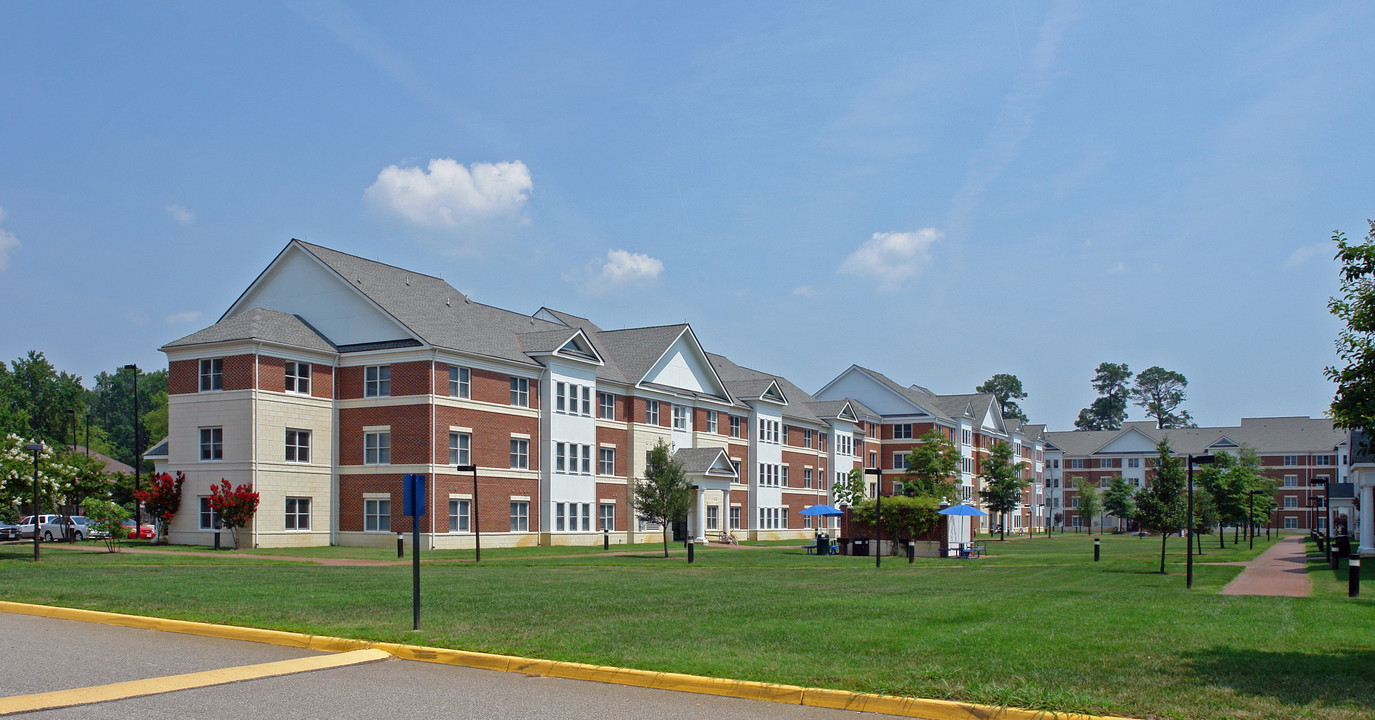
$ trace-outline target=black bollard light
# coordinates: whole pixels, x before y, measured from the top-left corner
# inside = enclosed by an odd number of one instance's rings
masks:
[[[606,528],[604,528],[603,548],[605,552],[605,550],[609,550],[609,530]]]
[[[1100,560],[1100,538],[1094,538],[1094,561],[1097,562]]]
[[[1354,598],[1359,596],[1360,578],[1360,557],[1359,550],[1352,552],[1349,557],[1348,574],[1348,597]]]
[[[396,536],[397,550],[397,555],[398,559],[404,558],[404,552],[403,535],[401,532],[397,532]]]
[[[217,521],[214,525],[214,550],[217,551],[221,550],[221,524]]]
[[[914,564],[915,554],[915,542],[910,542],[907,546],[907,552],[909,564]]]
[[[687,555],[689,564],[693,564],[695,561],[695,557],[694,553],[695,549],[695,543],[689,542],[687,546]]]

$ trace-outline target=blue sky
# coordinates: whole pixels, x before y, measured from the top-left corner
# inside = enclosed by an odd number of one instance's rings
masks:
[[[1367,3],[446,3],[431,5],[321,3],[0,3],[0,359],[42,349],[56,365],[87,377],[128,362],[165,367],[159,345],[213,323],[292,236],[442,277],[481,302],[530,313],[544,305],[590,317],[607,329],[689,321],[706,347],[814,390],[854,362],[943,393],[966,392],[998,371],[1022,378],[1032,419],[1064,430],[1094,397],[1088,382],[1100,361],[1176,369],[1190,379],[1188,408],[1201,424],[1235,424],[1241,416],[1322,414],[1333,390],[1322,376],[1338,326],[1324,306],[1337,287],[1329,235],[1363,236],[1375,211],[1375,7]]]

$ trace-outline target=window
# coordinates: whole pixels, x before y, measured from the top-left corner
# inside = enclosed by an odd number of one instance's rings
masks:
[[[730,436],[737,438],[741,437],[741,418],[736,416],[730,416],[729,420],[730,424]]]
[[[509,455],[510,467],[514,469],[528,469],[529,463],[529,441],[526,439],[518,439],[514,438],[510,440],[509,449],[510,447]]]
[[[707,410],[707,431],[711,433],[718,433],[718,413],[714,410]]]
[[[365,432],[364,437],[364,465],[390,464],[390,434],[388,430],[383,432]]]
[[[652,425],[658,425],[660,420],[659,413],[659,401],[655,400],[646,400],[646,423]]]
[[[470,532],[470,501],[465,499],[450,499],[448,504],[449,524],[449,532]]]
[[[581,405],[579,414],[583,416],[590,417],[591,415],[591,404],[590,400],[591,394],[591,387],[581,387]]]
[[[615,529],[615,504],[603,503],[599,505],[599,529],[605,531],[611,531]]]
[[[784,425],[782,428],[782,444],[787,445],[789,442],[789,426]]]
[[[672,427],[676,430],[681,430],[685,431],[689,429],[688,424],[688,407],[680,405],[672,405]]]
[[[389,499],[374,499],[364,498],[364,532],[390,532],[390,524],[391,508]]]
[[[962,428],[961,433],[962,445],[972,445],[972,431],[966,428]]]
[[[780,485],[783,487],[789,487],[789,471],[790,467],[787,465],[781,465],[781,476]]]
[[[1283,487],[1297,487],[1298,484],[1297,479],[1297,475],[1285,475],[1283,479]]]
[[[615,396],[610,393],[598,392],[599,418],[610,420],[615,420]]]
[[[706,506],[706,529],[714,531],[719,529],[719,507],[714,505]]]
[[[1055,470],[1060,468],[1060,461],[1058,458],[1052,460],[1052,466]]]
[[[590,402],[591,388],[558,381],[555,385],[555,411],[574,415],[591,416]]]
[[[1298,498],[1295,496],[1287,496],[1283,498],[1283,507],[1287,509],[1293,509],[1298,507]]]
[[[528,532],[529,526],[529,501],[511,501],[509,505],[510,511],[510,532]]]
[[[310,385],[311,365],[307,363],[287,362],[285,368],[284,386],[286,392],[310,395]]]
[[[449,432],[449,465],[467,465],[471,464],[471,437],[469,433],[453,432]]]
[[[598,474],[608,476],[615,474],[615,448],[599,448],[599,459]]]
[[[285,429],[285,462],[310,463],[310,446],[311,432],[307,430]]]
[[[810,429],[804,429],[803,434],[803,447],[810,448],[812,447],[813,435],[813,431]]]
[[[311,525],[310,518],[311,499],[287,497],[285,501],[285,530],[310,530]]]
[[[1113,467],[1113,460],[1109,458],[1101,458],[1099,461],[1099,468],[1109,468]]]
[[[1140,458],[1127,458],[1127,468],[1140,468]]]
[[[390,366],[367,366],[365,370],[365,384],[364,393],[365,397],[383,397],[390,396],[390,383],[391,377]]]
[[[449,366],[449,373],[448,392],[450,397],[462,398],[466,399],[471,397],[471,372],[469,368],[453,366]]]
[[[1298,525],[1297,521],[1297,517],[1290,516],[1283,519],[1285,529],[1297,529]]]
[[[1068,460],[1070,469],[1084,469],[1084,459],[1080,458]]]
[[[813,476],[813,472],[812,468],[804,468],[803,488],[807,488],[808,489],[812,487]]]
[[[555,465],[554,470],[557,472],[566,472],[566,443],[559,442],[555,444]]]
[[[731,529],[741,529],[741,509],[738,505],[730,508],[730,525]]]
[[[1299,465],[1299,457],[1295,455],[1287,455],[1283,457],[1282,465],[1287,466],[1295,466]]]
[[[199,361],[200,392],[223,390],[223,358],[203,359]]]
[[[1332,466],[1334,461],[1334,456],[1330,455],[1316,455],[1313,460],[1313,464],[1319,466]]]
[[[911,439],[913,436],[913,431],[912,424],[908,423],[893,424],[893,439]]]
[[[872,468],[877,468],[877,451],[869,451],[869,459],[867,467]]]
[[[529,386],[528,379],[512,377],[510,380],[510,388],[509,405],[519,407],[529,407]]]
[[[199,499],[199,529],[204,530],[213,530],[218,522],[218,518],[211,505],[211,498],[207,496],[201,496]]]
[[[908,466],[908,454],[901,452],[894,452],[892,457],[893,461],[891,468],[899,470],[905,470]]]
[[[200,461],[218,461],[223,459],[223,428],[215,427],[213,428],[200,428]]]
[[[555,412],[566,412],[565,397],[567,384],[563,382],[556,383],[555,396]]]

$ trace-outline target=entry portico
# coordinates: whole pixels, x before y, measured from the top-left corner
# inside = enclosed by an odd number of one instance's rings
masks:
[[[708,499],[716,500],[718,493],[720,498],[717,514],[718,526],[729,513],[731,490],[731,483],[737,481],[738,474],[725,450],[713,447],[701,448],[683,448],[676,451],[673,458],[681,467],[693,493],[693,499],[688,519],[688,526],[695,544],[706,544],[706,523]]]

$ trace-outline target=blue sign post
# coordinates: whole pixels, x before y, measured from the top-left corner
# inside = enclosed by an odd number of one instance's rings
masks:
[[[419,559],[420,537],[420,518],[425,515],[426,499],[426,476],[422,474],[405,474],[403,478],[403,513],[411,518],[413,533],[412,555],[413,563],[413,630],[419,630],[420,596],[420,568]]]

